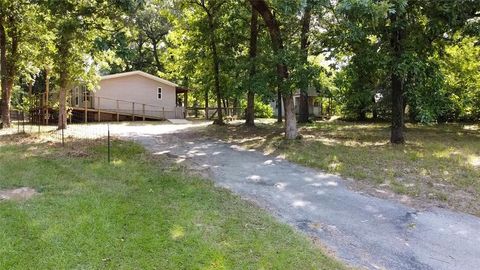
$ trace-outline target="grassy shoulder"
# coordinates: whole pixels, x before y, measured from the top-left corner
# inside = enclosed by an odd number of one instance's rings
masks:
[[[35,188],[41,194],[26,201],[0,201],[0,269],[220,269],[343,269],[342,265],[324,254],[305,237],[293,231],[289,226],[280,224],[263,211],[222,189],[216,188],[209,181],[185,175],[180,168],[176,168],[150,156],[138,144],[114,141],[114,162],[108,166],[105,159],[106,148],[100,142],[68,143],[66,149],[50,142],[39,142],[29,137],[0,137],[0,189],[28,186]]]
[[[405,195],[432,204],[448,207],[480,216],[480,132],[477,126],[448,125],[434,126],[408,125],[406,133],[408,143],[404,146],[392,145],[388,142],[390,128],[388,124],[371,124],[334,121],[336,122],[322,122],[301,126],[300,132],[303,136],[302,140],[286,141],[282,138],[282,126],[274,123],[257,125],[254,129],[238,125],[232,125],[224,127],[209,127],[204,135],[215,137],[250,148],[260,149],[267,153],[282,155],[288,160],[311,167],[317,168],[357,180],[354,185],[360,189],[369,191],[379,196],[386,196],[383,192]]]

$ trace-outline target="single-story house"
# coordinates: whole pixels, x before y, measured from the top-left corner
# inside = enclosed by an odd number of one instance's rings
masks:
[[[75,110],[89,112],[93,115],[97,112],[96,120],[142,119],[177,119],[186,117],[187,96],[188,90],[172,82],[141,71],[132,71],[115,74],[102,76],[98,87],[95,91],[87,91],[85,87],[75,87],[72,92],[71,105]]]

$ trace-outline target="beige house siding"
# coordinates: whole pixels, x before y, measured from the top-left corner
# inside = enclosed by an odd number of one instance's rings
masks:
[[[104,111],[118,112],[124,114],[134,114],[139,117],[144,115],[159,118],[184,118],[184,107],[176,107],[176,88],[173,83],[168,82],[162,83],[160,78],[155,79],[154,76],[144,73],[140,74],[136,73],[123,75],[122,74],[105,76],[100,81],[98,89],[92,93],[91,102],[88,107]],[[157,89],[162,88],[162,96],[160,100],[157,96]]]

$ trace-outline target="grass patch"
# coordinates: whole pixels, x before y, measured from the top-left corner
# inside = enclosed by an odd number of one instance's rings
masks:
[[[289,160],[297,163],[355,179],[364,188],[372,187],[384,189],[426,201],[446,206],[480,216],[480,134],[478,126],[453,124],[432,126],[416,125],[408,125],[406,130],[407,144],[398,146],[389,144],[389,124],[357,123],[335,121],[333,122],[322,122],[301,126],[299,131],[303,136],[302,140],[286,141],[282,138],[283,127],[278,124],[261,124],[253,129],[242,126],[209,127],[204,135],[215,137],[250,148],[260,149],[265,152],[284,156]]]
[[[6,201],[0,202],[0,269],[343,269],[342,265],[325,255],[305,237],[293,231],[289,226],[280,224],[263,211],[205,180],[185,175],[182,171],[152,158],[136,143],[114,141],[114,162],[108,166],[105,159],[106,148],[99,142],[70,142],[65,149],[56,144],[47,142],[36,142],[28,136],[0,138],[0,189],[26,186],[35,188],[41,194],[23,202]]]

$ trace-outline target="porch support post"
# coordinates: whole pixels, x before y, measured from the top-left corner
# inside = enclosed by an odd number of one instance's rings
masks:
[[[100,105],[100,97],[97,97],[97,104],[98,118],[98,122],[102,121],[101,120],[101,116]]]
[[[118,123],[120,119],[119,110],[119,100],[116,100],[116,119]]]
[[[45,116],[46,112],[45,112],[47,107],[46,106],[46,93],[42,93],[41,98],[42,99],[41,103],[41,107],[39,111],[40,114],[39,119],[40,117],[39,122],[38,124],[42,124],[46,123],[45,120]]]
[[[84,95],[84,122],[87,123],[88,121],[88,109],[87,105],[88,107],[87,101],[88,103],[87,96],[87,92],[82,90]]]
[[[135,121],[135,102],[132,102],[132,121]]]

